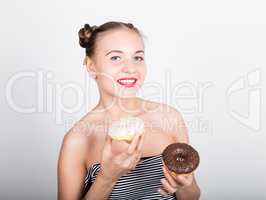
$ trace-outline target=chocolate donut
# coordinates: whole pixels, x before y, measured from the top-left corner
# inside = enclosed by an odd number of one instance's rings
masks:
[[[187,174],[191,173],[198,167],[200,159],[199,156],[198,152],[191,146],[185,143],[172,143],[165,148],[162,154],[163,163],[167,168],[169,171],[174,173],[174,175],[181,174]]]

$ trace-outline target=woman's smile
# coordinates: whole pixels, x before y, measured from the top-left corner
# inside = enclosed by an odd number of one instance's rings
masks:
[[[124,87],[128,87],[126,88],[130,87],[134,87],[136,85],[137,79],[138,78],[130,77],[123,77],[125,78],[121,78],[117,80],[118,83]]]

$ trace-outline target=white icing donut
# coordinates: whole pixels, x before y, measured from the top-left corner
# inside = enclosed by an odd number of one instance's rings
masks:
[[[109,129],[108,133],[113,139],[118,140],[124,140],[131,141],[136,133],[138,133],[142,134],[144,130],[144,124],[143,120],[137,117],[124,117],[126,118],[121,118],[121,119],[112,123],[110,128]]]

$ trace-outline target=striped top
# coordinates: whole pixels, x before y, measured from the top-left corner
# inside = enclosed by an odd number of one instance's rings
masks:
[[[163,155],[159,154],[154,156],[144,157],[141,158],[135,168],[125,175],[121,177],[116,183],[109,197],[109,200],[161,200],[159,199],[168,200],[176,200],[175,194],[171,194],[165,197],[162,196],[157,190],[162,186],[161,179],[164,178],[164,175],[162,167],[163,166],[161,156]],[[95,180],[98,173],[100,169],[100,163],[95,163],[88,168],[87,174],[85,179],[85,183],[83,196],[86,194]]]

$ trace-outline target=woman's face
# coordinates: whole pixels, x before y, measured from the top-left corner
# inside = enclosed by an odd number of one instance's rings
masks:
[[[107,94],[113,96],[124,98],[129,97],[135,97],[137,91],[143,83],[146,75],[146,67],[144,57],[144,46],[142,38],[138,34],[131,30],[124,28],[120,28],[122,29],[113,30],[102,33],[97,39],[95,53],[93,60],[94,70],[96,73],[97,78],[96,80],[102,94]]]

